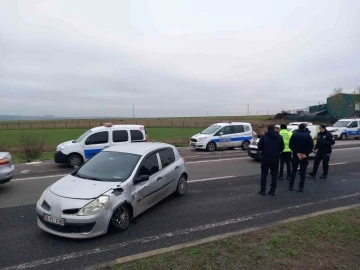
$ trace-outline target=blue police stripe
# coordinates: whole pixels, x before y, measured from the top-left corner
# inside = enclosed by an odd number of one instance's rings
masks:
[[[86,159],[92,158],[94,156],[103,150],[104,149],[86,149],[88,150],[84,150],[84,152]]]
[[[360,135],[360,130],[356,131],[352,131],[344,130],[344,132],[348,135]]]
[[[247,136],[249,137],[243,137],[227,138],[222,138],[225,140],[219,139],[221,138],[215,139],[210,140],[213,142],[219,143],[217,142],[222,142],[237,141],[243,141],[248,140],[250,141],[253,137],[251,136]]]

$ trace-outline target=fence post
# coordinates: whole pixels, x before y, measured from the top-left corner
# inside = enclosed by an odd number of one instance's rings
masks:
[[[32,129],[32,125],[30,121],[30,129]]]
[[[44,122],[42,122],[42,127],[44,130]]]
[[[20,130],[20,123],[18,121],[18,127]]]
[[[88,127],[90,128],[90,120],[88,123]]]
[[[185,122],[183,120],[183,129],[185,126]]]
[[[55,124],[55,120],[54,123],[54,129],[56,127]]]

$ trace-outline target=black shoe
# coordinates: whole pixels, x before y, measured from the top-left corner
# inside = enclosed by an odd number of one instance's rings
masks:
[[[268,193],[268,195],[273,196],[275,196],[275,191],[271,191],[271,189]]]
[[[300,188],[298,191],[298,192],[303,193],[304,191],[304,189]]]
[[[315,174],[311,173],[310,174],[309,172],[308,177],[313,178],[317,177],[316,176]]]
[[[258,194],[264,196],[266,195],[266,192],[264,191],[259,191]]]
[[[323,175],[319,178],[322,179],[327,179],[327,175]]]
[[[289,191],[293,191],[294,190],[293,187],[289,187],[288,189]]]

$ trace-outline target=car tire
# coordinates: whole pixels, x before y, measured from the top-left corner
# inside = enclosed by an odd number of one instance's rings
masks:
[[[217,148],[215,143],[213,142],[209,142],[206,147],[206,150],[210,152],[212,152],[216,150],[216,148]]]
[[[247,141],[247,140],[243,142],[241,146],[242,150],[248,150],[250,143],[250,141]]]
[[[347,134],[346,133],[342,133],[340,136],[341,140],[345,141],[347,138]]]
[[[114,232],[120,232],[124,231],[128,229],[130,224],[131,214],[130,208],[125,204],[122,204],[115,210],[110,220],[109,229]]]
[[[184,196],[186,192],[187,188],[187,177],[184,175],[182,175],[179,180],[177,186],[175,193],[175,194],[177,197]]]
[[[84,163],[84,161],[81,155],[77,154],[72,154],[68,157],[67,162],[68,167],[72,168],[79,167]]]
[[[356,137],[353,139],[358,140],[359,140],[359,137]]]

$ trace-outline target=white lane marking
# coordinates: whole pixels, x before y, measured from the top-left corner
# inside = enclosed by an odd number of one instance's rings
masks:
[[[30,170],[23,170],[19,173],[23,173],[21,174],[26,173],[30,172]]]
[[[94,249],[71,253],[67,254],[26,263],[13,266],[3,269],[5,270],[26,269],[30,268],[39,267],[50,264],[79,258],[90,255],[97,254],[114,250],[135,244],[140,244],[157,241],[163,239],[171,238],[177,236],[185,235],[202,231],[214,228],[235,224],[254,219],[254,218],[279,213],[287,210],[296,209],[328,202],[359,196],[360,193],[355,193],[353,194],[347,195],[330,199],[321,200],[316,202],[292,206],[279,209],[267,212],[259,213],[249,216],[241,217],[220,222],[213,223],[171,232],[164,233],[156,236],[151,236],[115,244],[106,246],[101,246]]]
[[[44,163],[42,162],[29,162],[24,164],[28,165],[36,165]]]
[[[346,164],[349,162],[338,162],[340,163],[335,163],[329,164],[329,166],[340,165]]]
[[[237,176],[222,176],[224,177],[209,178],[203,179],[193,180],[189,180],[188,183],[201,182],[206,181],[219,180],[229,178],[234,178]]]
[[[55,175],[43,176],[35,177],[23,178],[15,179],[11,180],[11,182],[22,181],[30,180],[43,179],[50,178],[63,177],[69,174],[62,174],[60,175]]]
[[[215,162],[219,162],[228,161],[237,160],[250,159],[250,157],[241,157],[237,158],[226,158],[222,159],[206,160],[195,161],[185,162],[188,164],[206,163]]]
[[[352,148],[345,148],[337,149],[333,149],[333,151],[346,151],[351,150],[360,149],[360,147],[354,147]]]

